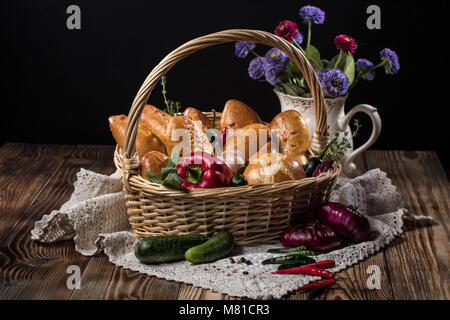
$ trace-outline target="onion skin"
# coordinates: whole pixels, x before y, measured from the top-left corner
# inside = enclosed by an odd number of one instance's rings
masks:
[[[366,241],[370,238],[371,231],[369,222],[367,218],[361,214],[338,203],[330,202],[321,206],[318,211],[318,217],[321,222],[331,227],[332,228],[343,237],[354,243],[358,243]]]
[[[294,247],[305,246],[308,250],[321,251],[330,251],[338,248],[341,244],[341,239],[333,229],[325,225],[318,223],[306,223],[291,227],[283,232],[280,239],[281,244],[285,247]]]

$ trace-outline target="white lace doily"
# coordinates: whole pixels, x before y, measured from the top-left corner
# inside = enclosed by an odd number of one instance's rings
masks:
[[[311,276],[295,275],[275,275],[271,273],[275,270],[275,265],[262,265],[260,261],[276,256],[267,252],[268,248],[278,247],[273,245],[266,245],[236,248],[232,254],[237,262],[243,256],[252,263],[233,263],[227,258],[209,264],[195,265],[185,261],[167,264],[153,265],[142,264],[134,257],[134,246],[137,239],[131,231],[128,223],[120,176],[116,173],[108,177],[82,169],[77,175],[74,191],[69,201],[60,208],[45,216],[35,224],[32,234],[32,239],[48,243],[73,238],[77,251],[84,255],[92,255],[103,251],[112,263],[121,267],[161,278],[190,284],[233,296],[260,299],[280,298],[299,287],[320,278]],[[323,255],[317,256],[317,260],[334,259],[337,266],[331,270],[335,272],[342,270],[364,259],[380,250],[401,233],[406,210],[402,208],[401,196],[382,170],[375,169],[353,179],[339,178],[330,200],[358,208],[359,212],[367,214],[372,230],[372,240],[340,249]],[[408,221],[428,223],[433,221],[428,217],[420,217],[408,215]]]

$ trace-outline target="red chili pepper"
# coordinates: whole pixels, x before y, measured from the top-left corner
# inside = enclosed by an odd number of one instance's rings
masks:
[[[304,266],[300,266],[295,268],[278,270],[279,271],[274,272],[274,274],[302,274],[307,275],[318,276],[323,277],[329,279],[333,279],[335,275],[331,272],[327,270],[311,267]]]
[[[334,284],[336,280],[332,279],[327,279],[329,280],[325,280],[317,282],[310,284],[308,284],[298,288],[297,291],[307,292],[308,291],[317,287],[328,287]]]
[[[189,155],[183,157],[176,167],[178,176],[184,180],[184,182],[181,187],[190,189],[197,188],[216,188],[229,186],[230,181],[233,176],[231,169],[223,162],[210,154],[203,152],[194,152]]]
[[[335,265],[335,261],[333,260],[322,260],[324,261],[320,261],[302,266],[303,267],[311,267],[315,268],[324,269],[333,268]]]

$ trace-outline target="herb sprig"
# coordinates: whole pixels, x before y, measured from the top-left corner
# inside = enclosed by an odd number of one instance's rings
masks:
[[[339,161],[344,155],[347,149],[351,147],[350,141],[348,137],[348,131],[345,131],[343,135],[341,140],[339,142],[339,132],[336,133],[335,136],[328,144],[320,154],[317,158],[324,159],[331,159],[334,161]],[[361,127],[359,119],[355,119],[354,122],[355,130],[352,134],[352,138],[353,137],[357,136]]]
[[[164,102],[166,106],[166,107],[163,111],[173,116],[178,113],[183,109],[180,101],[175,101],[168,99],[166,95],[167,93],[166,87],[167,83],[167,81],[166,76],[162,76],[161,80],[162,92],[164,98]]]

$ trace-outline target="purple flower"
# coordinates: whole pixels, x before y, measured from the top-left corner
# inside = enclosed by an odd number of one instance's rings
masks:
[[[265,77],[267,81],[268,82],[272,85],[274,85],[281,81],[280,76],[281,72],[275,67],[266,65],[265,72]]]
[[[385,72],[388,74],[393,75],[399,72],[400,67],[398,55],[393,51],[387,48],[385,48],[380,52],[380,56],[382,60],[387,61],[386,65],[385,66]]]
[[[280,81],[280,75],[285,69],[289,61],[289,57],[282,51],[275,48],[272,48],[266,53],[265,58],[265,75],[266,79],[270,84],[274,85]]]
[[[301,19],[304,24],[309,24],[307,23],[311,22],[315,24],[323,24],[323,23],[325,19],[325,12],[318,8],[313,6],[305,6],[300,9],[299,14]]]
[[[366,81],[372,81],[375,77],[376,71],[374,70],[368,71],[368,70],[374,67],[374,64],[370,61],[366,59],[358,59],[355,64],[355,67],[357,72],[362,74],[361,78]]]
[[[279,72],[285,69],[289,61],[289,58],[285,53],[278,49],[274,48],[272,48],[266,53],[265,58],[265,63],[267,67],[272,67],[279,71]]]
[[[347,76],[340,70],[336,69],[324,69],[318,72],[318,77],[323,90],[329,96],[334,98],[336,97],[345,95],[347,93],[349,85],[349,80]]]
[[[235,54],[240,58],[246,58],[250,50],[253,50],[256,46],[257,45],[253,42],[244,41],[240,41],[235,43]]]
[[[261,78],[265,75],[265,61],[264,57],[256,57],[250,61],[249,67],[248,68],[248,72],[251,79],[257,80]]]
[[[293,37],[293,39],[297,44],[301,44],[303,41],[303,36],[299,30],[297,28],[297,31]]]

